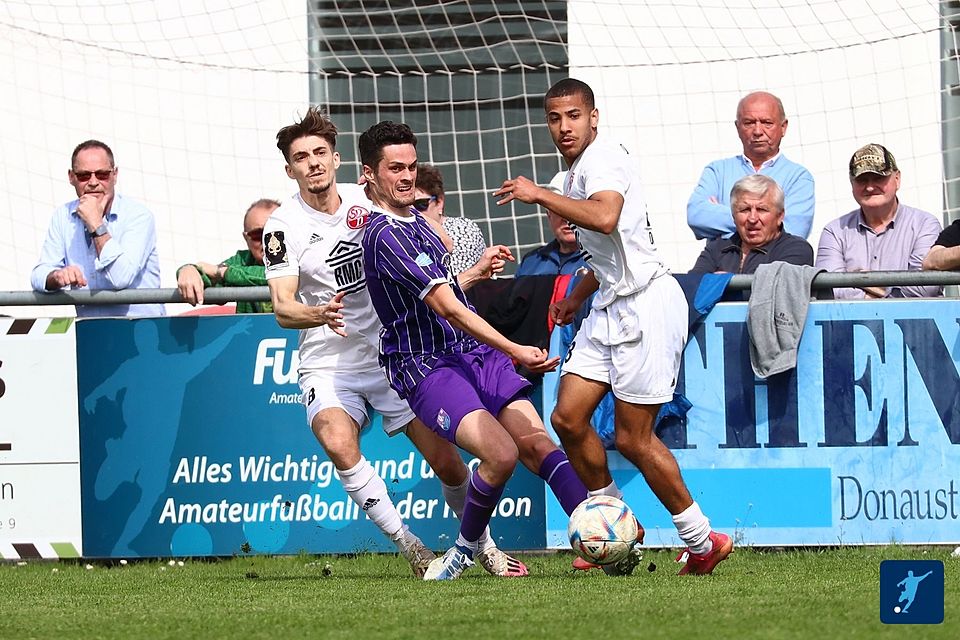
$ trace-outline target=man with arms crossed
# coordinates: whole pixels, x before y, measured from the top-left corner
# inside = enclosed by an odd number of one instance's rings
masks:
[[[445,580],[458,578],[473,562],[481,535],[518,460],[546,481],[568,514],[586,498],[586,489],[563,454],[552,441],[528,396],[531,384],[515,372],[511,357],[534,372],[550,371],[558,364],[558,358],[549,359],[542,348],[517,344],[503,337],[472,310],[460,285],[451,274],[449,249],[428,220],[412,209],[417,175],[416,138],[407,125],[385,121],[371,127],[358,139],[359,153],[374,209],[363,239],[364,269],[374,307],[384,326],[380,343],[380,360],[394,389],[407,400],[418,418],[437,434],[479,458],[481,463],[472,475],[456,544],[429,566],[424,579]]]
[[[733,542],[726,534],[713,532],[707,519],[689,493],[673,455],[653,432],[660,405],[672,399],[687,331],[687,305],[682,290],[657,255],[635,164],[622,146],[597,138],[599,115],[590,86],[576,79],[563,79],[545,94],[544,107],[551,137],[570,168],[561,196],[523,177],[507,181],[493,194],[501,205],[516,200],[545,207],[573,223],[593,269],[567,298],[551,309],[557,324],[567,323],[590,294],[596,291],[593,306],[574,340],[564,366],[552,423],[579,475],[593,495],[623,496],[609,473],[604,446],[589,420],[600,400],[611,388],[615,397],[615,438],[617,449],[641,471],[650,488],[672,515],[679,537],[688,547],[687,560],[680,574],[707,574],[732,552]]]
[[[441,480],[445,500],[458,515],[462,512],[470,474],[456,450],[413,419],[413,413],[388,384],[377,364],[376,342],[380,326],[372,308],[363,273],[361,240],[371,207],[362,186],[336,183],[336,172],[341,160],[335,149],[337,131],[334,125],[314,107],[299,122],[279,130],[276,144],[285,157],[287,175],[298,182],[299,191],[281,204],[265,223],[263,240],[266,275],[278,325],[300,329],[299,349],[300,357],[299,380],[310,427],[335,467],[348,494],[404,555],[419,578],[436,556],[403,524],[384,482],[359,450],[360,431],[368,422],[367,403],[382,415],[384,429],[390,436],[404,430]],[[479,559],[489,573],[506,576],[527,575],[526,566],[497,549],[485,529]]]

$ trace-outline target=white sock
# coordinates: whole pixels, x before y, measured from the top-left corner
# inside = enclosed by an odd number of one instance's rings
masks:
[[[442,494],[445,501],[458,517],[458,519],[462,517],[466,498],[467,491],[472,473],[468,469],[468,475],[461,485],[453,486],[441,483]],[[496,546],[493,540],[488,526],[481,535],[477,542],[480,551],[485,551],[490,548]]]
[[[383,533],[396,542],[404,537],[404,526],[399,514],[387,492],[386,486],[383,480],[365,458],[361,456],[360,461],[353,468],[345,470],[338,470],[343,487],[351,498],[361,509],[380,529]]]
[[[673,521],[677,529],[679,537],[689,548],[691,553],[701,556],[710,552],[713,546],[709,536],[711,530],[709,521],[702,511],[696,501],[692,505],[679,514],[672,516]]]
[[[397,547],[400,552],[410,548],[418,542],[422,543],[418,537],[410,531],[409,527],[404,524],[399,531],[391,536],[391,539]]]
[[[622,500],[623,493],[613,480],[609,485],[597,490],[588,490],[587,495],[591,497],[602,495],[614,497]]]
[[[463,549],[467,550],[467,555],[472,559],[477,555],[479,541],[473,542],[469,542],[464,539],[462,535],[458,535],[455,545]]]

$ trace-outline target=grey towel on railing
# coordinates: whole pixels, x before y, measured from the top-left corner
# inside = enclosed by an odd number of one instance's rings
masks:
[[[807,265],[797,265],[780,262],[760,265],[754,275],[748,307],[748,330],[750,338],[750,354],[751,366],[758,377],[763,378],[792,369],[796,366],[798,348],[810,300],[811,283],[815,276],[825,270]]]

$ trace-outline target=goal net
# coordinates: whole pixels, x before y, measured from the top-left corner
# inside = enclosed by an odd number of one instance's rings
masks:
[[[543,121],[542,94],[552,83],[568,74],[591,83],[597,96],[601,129],[617,137],[641,159],[642,179],[657,241],[670,268],[686,272],[703,246],[686,226],[685,204],[706,163],[741,152],[733,123],[737,101],[748,91],[764,89],[783,99],[790,125],[781,150],[810,170],[816,181],[816,215],[810,241],[815,247],[823,224],[855,207],[845,169],[854,149],[878,141],[894,151],[903,174],[901,200],[939,215],[948,205],[954,170],[941,159],[955,148],[941,125],[951,123],[957,82],[955,33],[942,16],[960,12],[953,3],[922,0],[822,0],[759,2],[752,0],[644,1],[348,0],[8,0],[0,5],[0,54],[5,72],[0,80],[0,252],[0,290],[25,290],[54,208],[74,196],[66,179],[70,150],[83,139],[98,138],[112,145],[120,169],[118,191],[146,203],[157,217],[163,286],[174,286],[177,265],[198,260],[219,261],[242,246],[241,217],[248,204],[262,197],[282,198],[296,189],[285,173],[273,136],[313,102],[326,108],[341,130],[342,181],[356,179],[355,143],[358,133],[381,118],[407,121],[420,138],[419,156],[442,169],[448,194],[447,213],[477,220],[489,241],[508,244],[518,256],[552,238],[541,211],[521,203],[498,208],[490,194],[507,177],[525,175],[545,185],[562,166]]]

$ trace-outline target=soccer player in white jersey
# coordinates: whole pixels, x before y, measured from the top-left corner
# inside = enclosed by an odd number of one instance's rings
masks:
[[[681,288],[658,257],[640,185],[638,167],[624,147],[597,136],[599,116],[592,89],[582,81],[567,78],[554,84],[545,95],[544,108],[551,137],[570,169],[561,195],[522,177],[507,181],[493,194],[501,205],[516,200],[548,208],[577,227],[578,238],[593,269],[567,298],[550,309],[557,324],[566,324],[594,291],[593,306],[575,338],[562,373],[552,423],[570,459],[592,495],[622,495],[611,477],[602,443],[589,423],[590,417],[603,396],[612,389],[615,399],[616,448],[641,471],[652,491],[672,515],[679,536],[688,547],[687,560],[679,574],[706,575],[733,551],[731,537],[712,531],[708,520],[688,491],[674,456],[653,432],[659,407],[672,399],[687,333],[687,305]]]
[[[299,329],[299,381],[310,427],[337,470],[347,494],[394,543],[410,564],[420,578],[435,555],[404,525],[383,481],[359,450],[360,431],[369,423],[367,403],[382,415],[384,430],[391,436],[404,430],[440,479],[445,499],[458,516],[463,511],[470,474],[454,446],[429,431],[390,387],[378,363],[377,341],[380,325],[370,301],[363,272],[361,241],[371,206],[362,186],[336,183],[336,171],[340,164],[334,123],[312,107],[300,122],[283,128],[277,133],[277,145],[285,157],[287,175],[298,183],[299,191],[282,203],[265,224],[263,239],[266,276],[279,326]],[[527,575],[526,566],[497,548],[486,529],[478,559],[487,572],[503,576]]]

